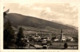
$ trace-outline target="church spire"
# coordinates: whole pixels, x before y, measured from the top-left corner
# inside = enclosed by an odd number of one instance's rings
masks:
[[[60,39],[60,41],[62,41],[63,31],[61,28]]]

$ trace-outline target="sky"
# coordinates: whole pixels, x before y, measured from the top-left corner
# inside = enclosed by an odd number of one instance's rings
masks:
[[[8,9],[10,9],[9,13],[18,13],[24,15],[34,16],[38,18],[44,19],[50,21],[61,23],[66,25],[70,25],[73,26],[78,27],[78,8],[80,5],[79,4],[79,0],[76,0],[76,2],[73,0],[71,0],[68,2],[69,1],[65,2],[67,1],[61,2],[59,1],[61,0],[57,0],[60,2],[56,2],[56,0],[55,1],[55,2],[48,0],[45,2],[45,0],[4,0],[4,5],[5,7],[4,11]]]

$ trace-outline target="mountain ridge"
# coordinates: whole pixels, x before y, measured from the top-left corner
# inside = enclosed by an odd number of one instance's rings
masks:
[[[26,16],[21,14],[14,13],[10,13],[5,17],[11,21],[12,25],[16,27],[17,25],[17,27],[20,26],[25,26],[26,28],[24,29],[28,28],[26,29],[31,30],[33,29],[34,31],[34,29],[40,31],[38,30],[43,31],[44,30],[48,31],[52,31],[58,33],[60,33],[60,30],[63,29],[65,34],[75,34],[73,35],[78,34],[78,30],[77,30],[73,27],[61,24],[58,23],[45,20],[34,17],[30,16]],[[29,27],[30,29],[28,29]],[[33,28],[31,28],[31,27],[32,27]]]
[[[41,22],[41,21],[44,22],[43,24],[47,22],[53,23],[57,25],[67,26],[66,27],[75,28],[74,26],[73,27],[72,26],[64,25],[64,24],[60,24],[61,23],[51,22],[51,21],[48,21],[43,19],[39,19],[40,18],[32,17],[32,16],[26,16],[21,14],[17,14],[17,13],[10,13],[7,15],[7,17],[9,20],[13,20],[13,21],[19,20],[19,23],[21,21],[22,22],[22,21],[26,21],[27,19],[29,19],[29,22],[31,20],[32,22],[37,23],[37,22]],[[24,19],[24,18],[26,18]],[[36,22],[36,21],[38,21]],[[11,18],[12,17],[12,18]],[[16,18],[15,17],[16,17]],[[14,18],[15,18],[15,19]],[[44,22],[45,21],[45,22]],[[51,24],[50,25],[51,25]]]

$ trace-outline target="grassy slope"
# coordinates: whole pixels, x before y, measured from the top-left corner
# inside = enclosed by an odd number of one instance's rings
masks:
[[[18,26],[22,26],[27,30],[40,31],[44,31],[51,32],[59,34],[61,29],[63,29],[64,33],[71,36],[77,36],[78,32],[75,28],[74,30],[74,27],[69,26],[58,23],[45,20],[37,18],[30,16],[26,16],[19,14],[13,13],[11,13],[9,14],[5,17],[11,21],[13,26],[18,27]]]

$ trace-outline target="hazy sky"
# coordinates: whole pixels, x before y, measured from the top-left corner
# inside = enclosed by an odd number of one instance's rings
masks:
[[[29,0],[5,0],[4,4],[5,8],[4,10],[7,10],[9,8],[10,9],[10,13],[19,13],[25,15],[35,16],[35,17],[47,20],[52,21],[58,22],[64,24],[71,25],[77,27],[78,27],[78,8],[76,8],[80,5],[77,5],[78,3],[78,0],[76,0],[77,2],[74,3],[74,0],[73,1],[73,3],[54,3],[49,0],[47,0],[45,3],[45,0],[39,0],[41,1],[37,0],[33,0],[35,1]]]

